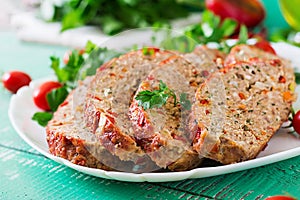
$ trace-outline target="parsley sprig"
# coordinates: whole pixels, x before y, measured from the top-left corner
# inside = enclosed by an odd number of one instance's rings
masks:
[[[187,17],[191,10],[198,11],[203,9],[204,3],[200,1],[190,0],[166,0],[162,1],[152,0],[119,0],[115,1],[107,0],[66,0],[59,4],[53,3],[52,8],[53,11],[52,16],[45,15],[46,20],[62,22],[62,31],[73,28],[79,27],[85,25],[96,25],[106,34],[113,35],[123,30],[133,28],[140,28],[158,25],[163,26],[161,25],[169,24],[172,19]]]
[[[68,63],[61,65],[60,58],[55,56],[50,57],[51,62],[50,66],[54,71],[58,81],[63,85],[62,87],[55,89],[48,93],[46,97],[51,111],[47,112],[38,112],[33,115],[32,119],[38,122],[42,126],[46,126],[49,120],[51,120],[53,116],[53,112],[55,112],[61,103],[63,103],[66,98],[71,90],[77,86],[77,81],[83,79],[87,76],[95,74],[97,68],[109,60],[120,55],[120,53],[106,48],[101,48],[89,41],[88,41],[84,49],[84,51],[75,49],[70,53]]]
[[[178,102],[175,92],[167,87],[167,86],[161,79],[159,82],[159,89],[151,91],[149,90],[140,91],[136,96],[135,98],[138,102],[138,105],[143,107],[145,110],[153,108],[159,108],[165,105],[170,97],[172,97],[174,101],[174,106],[175,106],[179,104],[185,109],[189,111],[191,107],[191,103],[187,98],[187,94],[185,93],[180,94],[180,99]]]
[[[32,116],[32,120],[37,121],[39,125],[44,126],[46,126],[49,120],[50,121],[52,119],[53,115],[53,113],[49,112],[37,112]]]
[[[202,19],[201,23],[198,23],[190,26],[185,29],[185,35],[189,37],[194,39],[196,41],[201,44],[206,44],[210,42],[219,42],[225,38],[233,34],[237,26],[237,22],[233,20],[228,18],[223,21],[221,21],[220,17],[207,10],[202,13]]]
[[[171,50],[176,50],[182,52],[190,52],[194,50],[197,45],[204,45],[212,42],[218,44],[221,51],[228,53],[232,47],[236,44],[230,45],[225,41],[234,34],[238,26],[237,22],[233,20],[228,18],[222,21],[219,16],[215,15],[211,12],[207,10],[202,12],[201,23],[194,24],[184,28],[182,35],[178,36],[171,36],[171,33],[167,33],[166,39],[161,42],[161,47]],[[239,44],[246,43],[248,39],[248,32],[247,27],[243,25],[240,27],[237,44]]]

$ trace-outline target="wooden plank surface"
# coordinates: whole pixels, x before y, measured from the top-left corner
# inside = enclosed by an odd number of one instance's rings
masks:
[[[7,114],[7,110],[11,95],[1,87],[0,92],[0,130],[0,199],[118,199],[250,199],[263,199],[269,195],[288,194],[300,198],[300,157],[296,157],[288,160],[257,168],[229,174],[207,178],[164,183],[132,183],[109,180],[94,177],[83,174],[59,164],[43,156],[28,145],[20,138],[10,124]],[[66,48],[51,46],[26,43],[20,43],[16,38],[14,34],[9,32],[5,33],[0,33],[0,71],[5,71],[15,69],[26,71],[34,78],[47,76],[51,72],[48,66],[49,62],[49,55],[54,54],[62,56]]]

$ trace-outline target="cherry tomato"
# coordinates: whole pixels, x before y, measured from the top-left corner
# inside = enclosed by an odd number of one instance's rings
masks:
[[[271,53],[275,55],[276,55],[276,52],[268,41],[264,40],[261,40],[257,42],[253,45],[263,50],[264,51]]]
[[[206,7],[215,14],[220,16],[222,18],[220,19],[230,18],[235,19],[240,24],[244,24],[248,27],[254,27],[259,24],[263,20],[265,16],[265,12],[264,8],[262,4],[259,0],[205,0]]]
[[[46,111],[49,111],[50,109],[50,107],[47,101],[47,97],[46,97],[48,93],[52,91],[54,89],[62,87],[62,84],[58,82],[53,81],[49,81],[44,83],[34,90],[33,95],[33,99],[36,106]]]
[[[292,123],[294,129],[299,135],[300,133],[300,110],[298,111],[297,111],[293,118]]]
[[[265,200],[297,200],[295,198],[288,196],[279,195],[277,196],[271,196],[266,198]]]
[[[27,85],[31,82],[31,79],[29,75],[23,72],[19,71],[10,71],[12,72],[7,72],[3,74],[2,79],[3,84],[6,89],[13,93],[16,93],[18,90],[20,88]]]

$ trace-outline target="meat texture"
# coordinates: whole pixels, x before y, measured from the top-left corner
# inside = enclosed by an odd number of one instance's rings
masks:
[[[203,158],[209,158],[224,164],[230,164],[255,158],[266,146],[272,136],[288,118],[291,106],[296,97],[294,92],[295,84],[294,73],[289,61],[272,54],[264,52],[252,46],[246,45],[238,45],[227,55],[219,51],[205,46],[196,48],[193,52],[186,54],[150,48],[127,53],[106,63],[98,69],[96,75],[80,82],[78,87],[70,93],[65,102],[61,104],[46,128],[48,145],[50,153],[68,160],[79,165],[107,170],[113,170],[139,173],[156,171],[162,168],[174,171],[188,170],[199,166]],[[167,87],[170,95],[165,105],[149,109],[145,109],[136,97],[143,91],[152,92],[162,87]]]
[[[161,51],[157,49],[153,49],[150,54],[147,53],[143,50],[130,52],[110,62],[98,69],[94,79],[92,81],[87,92],[85,103],[85,120],[87,128],[95,135],[103,146],[112,154],[125,161],[132,161],[135,163],[147,163],[149,158],[136,142],[134,138],[133,128],[128,116],[128,110],[135,91],[136,91],[141,80],[145,79],[151,70],[157,67],[159,62],[174,54],[167,51]],[[151,170],[156,170],[156,168]]]
[[[238,46],[229,54],[230,58],[230,64],[212,75],[196,92],[196,100],[192,108],[192,117],[189,124],[191,132],[193,136],[193,147],[201,156],[213,159],[222,163],[227,164],[239,162],[255,158],[261,150],[263,150],[272,136],[288,118],[292,102],[295,100],[295,95],[293,90],[295,83],[292,69],[287,62],[274,55],[267,54],[257,49],[244,53],[253,47],[243,46]],[[244,52],[242,57],[235,51]]]
[[[130,117],[134,127],[135,137],[139,145],[152,159],[157,165],[163,168],[167,167],[173,171],[179,171],[193,168],[199,164],[201,160],[196,152],[191,149],[191,141],[189,136],[189,132],[186,126],[190,112],[190,105],[193,101],[194,95],[198,87],[210,74],[218,69],[218,67],[210,56],[216,58],[217,50],[212,51],[204,50],[199,48],[193,52],[182,56],[175,55],[161,62],[159,67],[152,70],[146,79],[142,81],[136,93],[136,97],[141,91],[151,91],[158,90],[161,83],[165,83],[168,89],[174,93],[175,97],[170,97],[165,105],[161,107],[146,110],[139,104],[138,100],[134,98],[130,108]]]
[[[154,163],[148,162],[146,166],[142,163],[138,164],[130,161],[121,161],[118,157],[114,156],[102,146],[93,133],[92,135],[83,122],[84,114],[84,103],[86,91],[92,77],[88,77],[84,82],[80,82],[78,87],[73,91],[69,95],[64,102],[60,105],[53,118],[48,124],[46,128],[48,147],[49,145],[49,152],[54,155],[68,160],[75,164],[93,168],[118,171],[137,172],[135,173],[148,171],[153,168]]]

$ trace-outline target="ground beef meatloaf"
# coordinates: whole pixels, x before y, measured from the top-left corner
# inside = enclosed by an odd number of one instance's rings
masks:
[[[70,93],[65,102],[61,104],[46,128],[48,145],[51,154],[67,159],[76,164],[100,169],[133,172],[152,172],[162,168],[172,171],[180,171],[195,168],[201,163],[202,158],[209,158],[224,164],[235,163],[255,158],[265,147],[272,136],[287,119],[290,112],[291,105],[295,98],[294,90],[295,84],[294,73],[288,61],[273,54],[266,53],[252,46],[244,45],[238,45],[227,55],[216,50],[205,47],[197,47],[193,52],[185,54],[151,48],[130,52],[112,60],[106,63],[98,69],[95,76],[89,77]],[[149,109],[144,109],[136,98],[139,93],[147,90],[152,91],[157,90],[162,83],[174,92],[177,101],[171,96],[163,106]],[[185,96],[185,101],[190,103],[191,107],[180,104],[180,96]]]
[[[233,64],[240,61],[250,61],[248,62],[254,61],[258,59],[262,60],[269,59],[281,59],[281,61],[285,64],[283,65],[290,66],[289,61],[286,60],[282,58],[280,58],[274,54],[263,51],[258,48],[254,46],[244,44],[240,44],[233,47],[230,52],[226,57],[224,63],[226,64],[224,65]]]
[[[186,125],[188,116],[190,112],[190,108],[185,108],[178,103],[174,103],[175,99],[171,96],[168,100],[166,105],[158,108],[154,108],[146,110],[133,98],[129,113],[134,129],[135,137],[138,144],[152,159],[157,165],[163,168],[168,168],[174,171],[191,169],[199,164],[201,160],[196,152],[191,149],[191,143]],[[207,78],[209,74],[217,70],[217,66],[209,56],[216,57],[217,50],[213,51],[205,51],[200,48],[193,52],[182,56],[173,56],[161,62],[159,67],[150,72],[146,80],[142,81],[136,93],[136,95],[143,91],[147,91],[159,90],[160,80],[171,90],[174,92],[178,101],[183,94],[188,102],[192,102],[194,97],[195,92],[200,84]]]
[[[114,156],[102,146],[96,137],[87,130],[83,121],[85,93],[86,93],[87,86],[90,82],[92,78],[88,77],[84,82],[80,83],[76,89],[70,93],[66,100],[63,102],[55,113],[53,119],[48,124],[46,128],[48,146],[51,154],[70,160],[72,163],[88,167],[109,170],[133,172],[143,172],[148,171],[153,168],[154,163],[149,162],[136,164],[136,163],[128,161],[121,161],[118,157]]]
[[[254,158],[263,150],[272,136],[280,127],[282,123],[288,119],[292,102],[296,99],[291,87],[295,82],[291,67],[287,66],[277,57],[274,59],[259,59],[251,62],[239,61],[227,66],[214,74],[197,90],[195,103],[192,107],[193,118],[191,118],[190,125],[191,134],[193,139],[193,147],[201,156],[213,159],[222,163],[227,164],[239,162]]]
[[[85,119],[86,125],[91,131],[98,138],[100,142],[108,151],[117,156],[122,160],[132,161],[137,163],[142,162],[145,158],[145,154],[135,141],[131,122],[128,117],[128,110],[135,91],[136,91],[141,80],[144,80],[151,70],[158,66],[159,62],[175,54],[167,51],[161,51],[157,49],[151,49],[145,53],[144,49],[139,51],[134,51],[121,56],[118,58],[111,61],[98,69],[96,74],[90,85],[86,96],[85,115]]]
[[[137,89],[141,81],[144,80],[151,70],[171,62],[174,58],[179,57],[188,65],[192,65],[189,63],[198,63],[197,67],[187,71],[179,62],[173,72],[180,73],[184,73],[190,77],[189,84],[196,88],[213,70],[217,68],[215,64],[210,57],[206,56],[201,55],[201,51],[204,55],[207,53],[201,49],[197,50],[197,54],[202,56],[201,62],[207,64],[200,67],[199,61],[192,58],[188,61],[183,56],[173,52],[163,51],[157,49],[153,49],[154,51],[145,54],[145,51],[137,51],[126,54],[106,64],[99,69],[94,79],[91,83],[87,95],[85,113],[87,126],[96,136],[104,147],[114,155],[118,156],[122,160],[129,160],[135,162],[141,162],[145,156],[145,152],[137,142],[134,133],[132,125],[128,117],[128,109],[131,103],[134,93]],[[164,164],[157,162],[160,167],[165,167],[173,162],[165,158]],[[217,51],[213,50],[210,54],[214,57]],[[169,168],[176,169],[175,164]],[[186,164],[195,162],[187,161]],[[184,156],[190,160],[190,156]],[[183,162],[183,158],[177,161]],[[183,167],[183,164],[176,165]],[[194,154],[195,160],[198,160]]]

